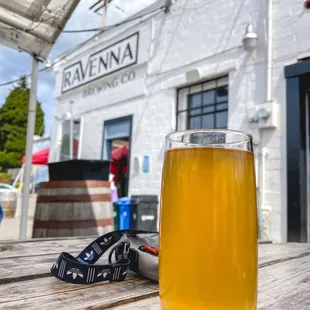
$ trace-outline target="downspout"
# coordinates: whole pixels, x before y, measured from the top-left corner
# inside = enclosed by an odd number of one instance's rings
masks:
[[[266,86],[266,102],[271,102],[272,100],[272,76],[273,68],[272,63],[273,39],[273,0],[267,0],[268,2],[267,15],[267,55]]]
[[[70,115],[70,120],[69,118],[70,126],[70,135],[69,152],[69,159],[72,160],[73,160],[73,127],[74,123],[73,114],[73,101],[70,101],[69,105]]]
[[[267,50],[266,59],[266,83],[265,104],[271,103],[273,99],[272,96],[272,88],[273,66],[273,4],[273,0],[267,0],[267,39],[266,46]],[[260,161],[261,159],[260,168],[260,174],[259,195],[260,193],[259,202],[259,213],[261,229],[260,233],[262,238],[267,241],[270,237],[269,234],[270,230],[269,219],[269,214],[271,210],[265,206],[265,182],[266,164],[266,160],[267,152],[266,148],[261,146],[260,149]],[[262,141],[263,132],[263,128],[260,128],[260,134],[261,138],[259,139]]]
[[[260,194],[260,205],[259,209],[260,215],[259,221],[260,229],[260,239],[264,241],[270,241],[270,227],[269,214],[271,210],[270,207],[265,207],[265,180],[266,164],[267,150],[264,146],[261,150],[260,159],[261,157],[261,163],[260,186],[259,190]]]

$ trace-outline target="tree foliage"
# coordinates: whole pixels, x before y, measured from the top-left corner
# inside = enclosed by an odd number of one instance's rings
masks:
[[[8,96],[4,104],[0,109],[0,170],[4,171],[9,168],[21,167],[21,159],[25,152],[28,114],[29,96],[30,91],[27,85],[27,78],[22,76],[18,85],[18,86],[13,89]],[[44,131],[44,114],[41,108],[40,102],[37,102],[35,133],[37,135],[41,135]]]

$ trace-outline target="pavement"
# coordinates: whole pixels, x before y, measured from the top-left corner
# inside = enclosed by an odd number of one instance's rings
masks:
[[[19,236],[20,222],[20,216],[13,218],[4,218],[0,225],[0,240],[18,240]],[[35,210],[36,202],[36,195],[30,195],[29,201],[28,216],[27,236],[27,240],[28,239],[32,238],[32,229]],[[21,204],[21,201],[17,202]]]

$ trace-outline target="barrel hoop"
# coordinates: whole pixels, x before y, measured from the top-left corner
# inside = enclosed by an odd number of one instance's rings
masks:
[[[40,188],[38,192],[38,196],[53,196],[57,195],[61,196],[70,195],[87,195],[106,194],[110,194],[110,188],[106,187],[82,187],[80,188],[76,187],[74,188]]]
[[[82,180],[80,181],[54,181],[44,182],[40,183],[40,188],[55,188],[66,187],[70,188],[81,187],[110,187],[110,183],[108,181],[92,180]]]
[[[105,227],[110,225],[114,225],[114,219],[112,218],[105,218],[107,219],[89,220],[78,220],[62,221],[50,220],[46,221],[38,220],[35,219],[33,223],[33,229],[71,229],[84,228]]]
[[[109,194],[96,194],[92,195],[74,195],[54,196],[38,196],[37,199],[37,203],[45,202],[90,202],[107,201],[111,201],[111,195]]]

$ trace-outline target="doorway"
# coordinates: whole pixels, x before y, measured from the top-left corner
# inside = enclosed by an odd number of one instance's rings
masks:
[[[103,143],[102,156],[104,160],[111,160],[111,168],[110,170],[113,175],[113,180],[117,188],[118,194],[118,198],[128,196],[129,180],[130,156],[131,145],[132,125],[132,115],[125,117],[104,121]]]
[[[292,65],[285,67],[286,87],[286,132],[287,158],[287,242],[299,242],[310,243],[310,61],[303,61]]]

